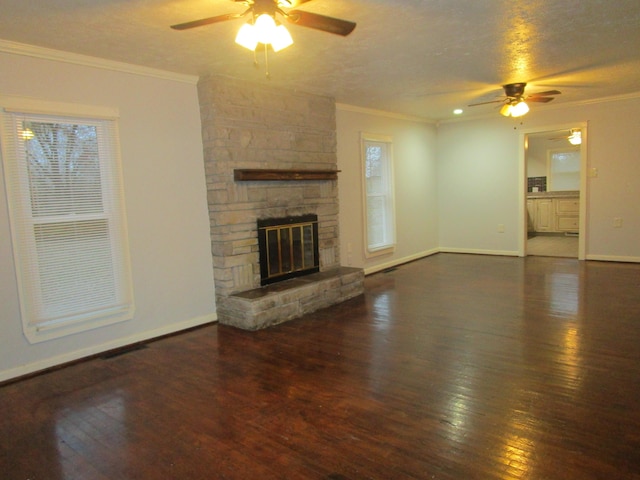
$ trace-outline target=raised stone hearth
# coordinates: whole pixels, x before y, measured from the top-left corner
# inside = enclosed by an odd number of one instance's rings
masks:
[[[224,298],[218,306],[219,314],[222,314],[226,324],[247,330],[256,330],[281,323],[352,298],[362,293],[364,276],[362,269],[347,267],[340,267],[329,271],[316,273],[240,293],[234,294]]]
[[[263,84],[215,76],[201,78],[198,85],[207,188],[217,313],[219,322],[252,330],[283,322],[363,293],[362,269],[341,268],[339,246],[335,101],[331,98],[279,89]],[[257,220],[263,219],[305,216],[317,214],[319,272],[261,287]]]

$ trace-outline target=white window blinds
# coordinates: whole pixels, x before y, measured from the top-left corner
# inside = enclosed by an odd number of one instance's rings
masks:
[[[133,310],[122,185],[120,177],[116,120],[48,115],[4,110],[2,128],[3,157],[10,211],[14,255],[18,277],[22,318],[25,333],[30,340],[39,341],[131,318]]]
[[[395,243],[395,222],[392,155],[392,146],[391,139],[387,137],[367,135],[363,135],[362,141],[363,147],[363,186],[365,194],[366,252],[368,256],[387,253],[393,250]]]

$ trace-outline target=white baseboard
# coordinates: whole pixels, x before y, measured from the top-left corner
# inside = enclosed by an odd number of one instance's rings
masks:
[[[636,263],[640,263],[640,257],[623,256],[601,255],[587,255],[586,260],[606,261],[611,262],[619,262]]]
[[[369,275],[391,268],[438,253],[449,253],[472,254],[483,255],[506,256],[512,256],[516,257],[520,256],[518,251],[504,250],[493,250],[473,249],[457,248],[441,247],[432,250],[424,251],[419,253],[366,268],[364,270],[365,275]],[[603,255],[587,255],[586,260],[617,262],[640,263],[640,257],[615,256]]]
[[[442,247],[437,250],[442,253],[454,253],[473,254],[488,255],[511,256],[519,256],[518,251],[508,251],[488,250],[472,249],[450,248],[444,248]],[[586,260],[604,261],[613,262],[640,263],[640,257],[604,255],[594,255],[586,255]]]
[[[422,258],[438,253],[439,253],[439,249],[433,249],[431,250],[425,251],[412,255],[381,264],[366,268],[364,270],[365,275],[368,275],[404,264]]]
[[[442,253],[452,253],[473,254],[484,255],[507,256],[519,256],[518,251],[494,250],[473,249],[457,248],[441,247],[438,251]]]
[[[366,276],[416,260],[439,253],[451,253],[474,254],[485,255],[508,256],[519,256],[518,251],[509,251],[487,250],[454,248],[444,248],[440,247],[405,257],[381,264],[363,269]]]
[[[61,365],[112,350],[155,338],[160,337],[217,321],[217,313],[212,313],[152,330],[139,333],[128,337],[122,338],[109,342],[65,353],[60,355],[6,370],[0,371],[0,382],[27,375],[53,367]]]

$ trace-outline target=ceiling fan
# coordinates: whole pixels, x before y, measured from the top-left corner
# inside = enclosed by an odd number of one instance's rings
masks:
[[[551,141],[566,140],[573,145],[580,145],[582,142],[582,132],[580,128],[571,128],[568,134],[557,137],[552,138],[548,139]]]
[[[259,65],[255,56],[255,52],[257,45],[263,43],[267,78],[270,77],[268,65],[268,44],[276,52],[293,44],[293,39],[285,26],[277,21],[276,14],[289,23],[344,36],[348,35],[354,30],[356,23],[349,21],[309,12],[297,10],[286,11],[282,8],[291,8],[312,0],[231,0],[248,7],[243,13],[235,14],[224,14],[170,26],[176,30],[183,30],[240,18],[249,15],[249,21],[241,27],[235,39],[236,43],[254,52],[254,65]]]
[[[502,85],[505,93],[505,98],[491,101],[476,103],[468,106],[474,106],[495,103],[504,103],[499,112],[504,116],[518,117],[527,113],[529,109],[527,102],[534,102],[547,103],[553,100],[555,95],[562,94],[557,90],[552,90],[534,93],[530,95],[525,95],[524,91],[527,84],[526,82]]]
[[[326,16],[314,13],[297,10],[284,11],[283,8],[291,8],[312,0],[230,0],[246,6],[247,10],[239,14],[225,14],[173,25],[170,27],[177,30],[183,30],[244,17],[250,13],[251,17],[249,21],[252,25],[261,15],[265,14],[276,20],[276,13],[289,23],[344,36],[348,35],[354,30],[356,23],[349,21]]]

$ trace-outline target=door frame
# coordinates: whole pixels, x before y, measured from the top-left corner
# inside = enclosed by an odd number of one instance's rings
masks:
[[[527,233],[527,177],[526,150],[528,135],[533,133],[550,132],[558,130],[568,130],[572,128],[580,128],[582,132],[582,142],[580,148],[580,181],[578,259],[585,260],[586,254],[588,230],[587,213],[588,184],[587,179],[589,175],[587,168],[588,163],[587,154],[588,132],[588,121],[568,123],[542,126],[522,129],[519,133],[519,212],[518,219],[521,226],[518,235],[518,256],[523,257],[527,255],[526,249]]]

